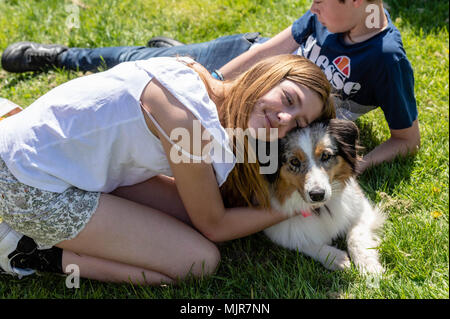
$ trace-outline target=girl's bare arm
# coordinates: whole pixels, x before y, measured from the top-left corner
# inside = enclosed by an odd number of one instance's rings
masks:
[[[167,154],[180,196],[194,226],[206,237],[213,241],[219,242],[247,236],[262,230],[287,218],[284,214],[280,214],[272,211],[248,208],[241,208],[225,209],[213,169],[212,165],[204,162],[200,163],[174,163],[170,157],[172,145],[158,132],[159,138]],[[187,129],[192,136],[192,124],[195,117],[154,78],[146,87],[141,98],[143,104],[149,107],[153,116],[169,137],[172,129],[181,127]],[[201,156],[200,152],[197,155],[192,147],[185,150],[196,156]]]

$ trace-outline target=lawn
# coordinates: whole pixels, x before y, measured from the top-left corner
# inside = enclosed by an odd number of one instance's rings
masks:
[[[261,233],[219,245],[222,258],[217,274],[203,280],[184,282],[177,286],[137,287],[127,284],[107,284],[82,279],[79,290],[67,288],[63,277],[49,274],[28,277],[20,280],[0,275],[0,298],[288,298],[449,298],[449,290],[449,66],[448,1],[440,0],[388,0],[391,16],[402,33],[404,45],[415,72],[415,91],[417,100],[422,144],[418,156],[399,159],[368,170],[360,178],[361,186],[372,201],[382,202],[388,216],[380,249],[381,259],[387,270],[383,279],[375,283],[353,270],[342,272],[329,272],[319,263],[296,252],[283,249],[273,244]],[[87,0],[79,1],[0,0],[0,53],[12,42],[27,40],[82,47],[133,45],[144,45],[150,37],[162,35],[173,37],[186,43],[200,42],[213,39],[222,35],[257,31],[266,36],[272,36],[288,26],[306,11],[310,4],[307,0],[132,0],[123,1]],[[73,78],[84,75],[80,72],[54,70],[43,73],[10,74],[0,68],[0,95],[25,107],[50,89]],[[361,141],[367,153],[390,135],[381,110],[377,109],[356,121],[361,130]]]

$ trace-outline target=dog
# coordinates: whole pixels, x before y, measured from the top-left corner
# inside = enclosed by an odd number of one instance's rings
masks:
[[[267,176],[270,192],[272,209],[294,216],[263,231],[274,242],[286,248],[297,250],[318,261],[331,270],[343,270],[351,267],[350,258],[360,271],[367,274],[380,274],[384,272],[376,249],[379,244],[378,233],[386,218],[379,207],[374,207],[365,196],[356,180],[358,156],[357,156],[359,132],[357,126],[351,121],[334,119],[327,122],[315,123],[308,127],[293,130],[279,142],[279,168],[275,174]],[[331,246],[334,239],[346,235],[347,252]]]

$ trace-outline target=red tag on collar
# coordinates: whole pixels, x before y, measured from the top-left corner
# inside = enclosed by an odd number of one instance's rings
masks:
[[[312,215],[311,212],[302,210],[300,212],[302,216],[306,218],[307,217],[311,216]]]

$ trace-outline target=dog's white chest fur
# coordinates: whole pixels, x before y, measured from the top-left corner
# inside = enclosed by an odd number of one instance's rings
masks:
[[[350,267],[350,260],[346,252],[331,246],[332,240],[347,234],[347,245],[349,253],[354,263],[361,271],[371,273],[380,273],[384,271],[378,260],[378,254],[376,248],[378,244],[378,239],[373,233],[381,226],[385,218],[378,209],[374,209],[359,189],[355,180],[351,178],[342,191],[334,192],[332,197],[327,203],[328,211],[325,207],[321,207],[319,216],[314,213],[306,217],[300,214],[264,230],[265,234],[274,242],[284,247],[299,251],[321,262],[327,268],[333,270],[340,270]],[[292,215],[301,210],[307,211],[308,207],[298,192],[294,192],[290,198],[281,205],[274,199],[273,204],[274,208],[287,214]]]
[[[328,123],[318,123],[306,128],[292,132],[282,140],[282,161],[279,176],[271,182],[272,208],[292,217],[263,231],[274,242],[286,248],[295,249],[319,261],[330,270],[350,268],[350,259],[346,252],[331,246],[333,239],[346,235],[348,252],[356,266],[364,272],[380,273],[384,270],[379,262],[376,248],[379,242],[375,232],[383,225],[384,217],[378,208],[374,208],[364,195],[354,177],[354,164],[356,160],[356,147],[357,127],[349,121],[332,120]],[[289,191],[293,192],[286,198]]]
[[[299,246],[331,244],[332,240],[346,233],[349,228],[359,217],[358,209],[360,212],[362,207],[355,207],[354,202],[350,199],[354,196],[354,179],[341,191],[333,193],[332,197],[325,205],[329,208],[321,207],[320,211],[320,215],[313,213],[306,217],[301,214],[284,221],[265,230],[265,233],[275,242],[285,247],[292,249],[301,248]],[[299,211],[310,212],[310,205],[306,204],[299,193],[296,190],[281,206],[274,198],[272,207],[289,215],[298,214]]]

